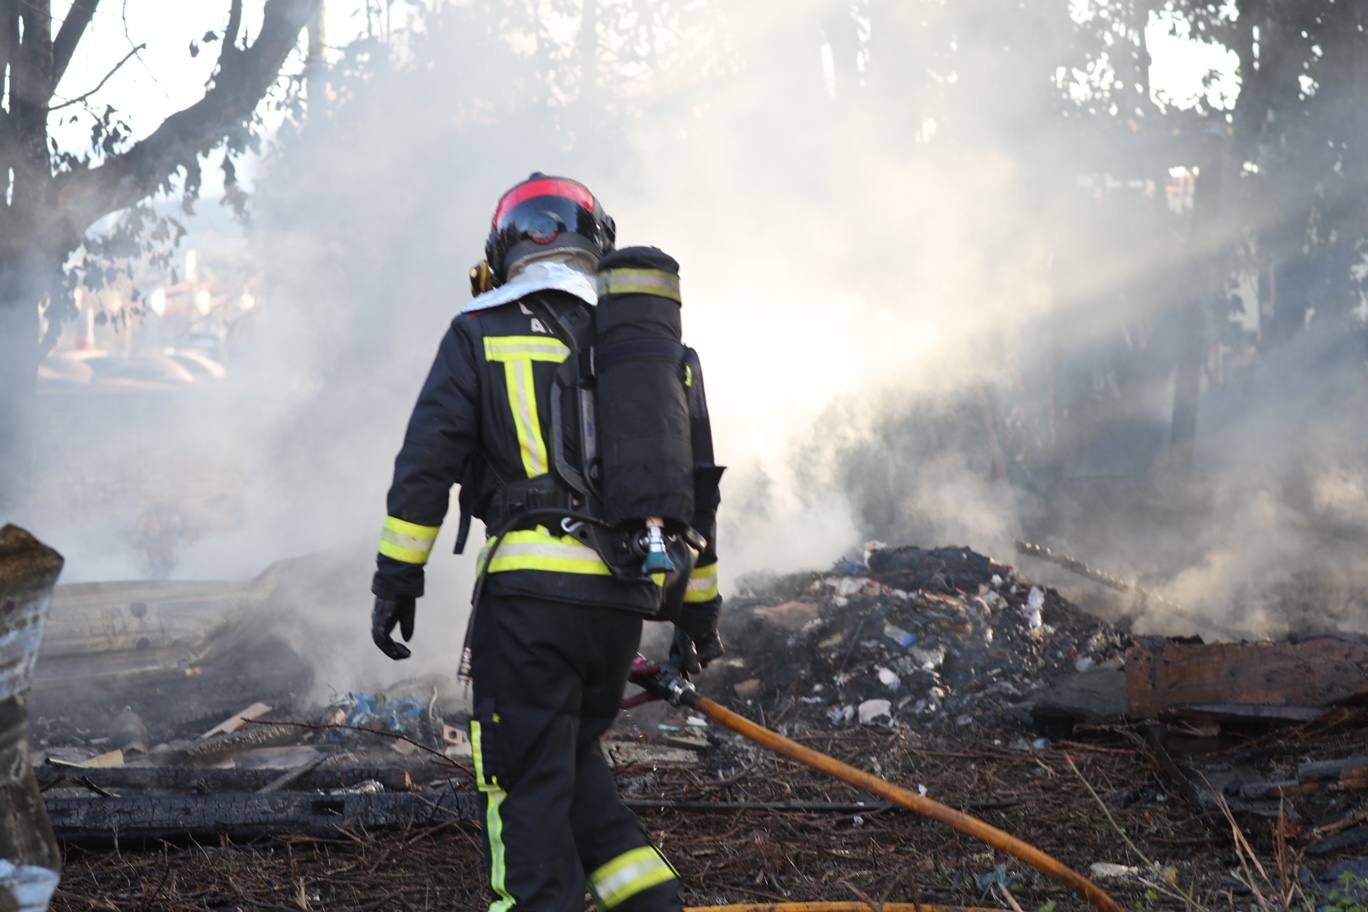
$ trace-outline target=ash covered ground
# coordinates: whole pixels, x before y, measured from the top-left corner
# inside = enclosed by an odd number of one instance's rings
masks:
[[[1008,566],[963,547],[876,549],[864,564],[843,559],[817,572],[743,580],[723,616],[729,654],[698,677],[699,689],[731,708],[813,748],[988,821],[1093,877],[1127,908],[1279,908],[1332,901],[1362,870],[1363,843],[1350,838],[1367,825],[1359,792],[1337,786],[1264,805],[1240,800],[1241,780],[1215,805],[1192,792],[1192,777],[1233,769],[1268,783],[1285,780],[1308,760],[1352,759],[1368,741],[1368,712],[1350,705],[1302,722],[1232,728],[1200,740],[1199,762],[1177,757],[1154,725],[1041,715],[1039,707],[1079,674],[1119,676],[1131,637]],[[768,753],[686,710],[655,703],[624,713],[609,745],[622,793],[680,870],[688,904],[798,900],[914,901],[1006,908],[1082,908],[1077,899],[1008,856]],[[312,822],[296,832],[185,838],[168,831],[143,838],[67,839],[65,877],[54,909],[478,909],[485,901],[478,821],[470,814],[435,812],[385,824]],[[132,768],[220,766],[219,777],[254,766],[318,764],[296,787],[321,796],[367,793],[381,800],[399,767],[413,776],[402,797],[435,808],[470,789],[469,763],[458,735],[463,713],[459,689],[418,682],[401,694],[341,695],[328,706],[310,705],[282,681],[261,680],[256,698],[277,707],[244,731],[202,739],[203,718],[126,753]],[[109,737],[90,730],[93,706],[85,703],[83,728],[46,712],[34,721],[41,752],[81,759],[110,747]],[[46,774],[49,798],[96,803],[97,770]],[[214,798],[181,774],[176,787]],[[349,766],[371,770],[357,783],[345,778]],[[658,627],[645,648],[663,651]],[[1182,722],[1180,735],[1212,735]],[[234,700],[251,695],[238,678]]]

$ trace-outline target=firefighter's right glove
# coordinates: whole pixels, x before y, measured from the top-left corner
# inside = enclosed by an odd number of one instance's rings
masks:
[[[723,655],[725,650],[718,628],[721,603],[720,598],[707,603],[697,604],[686,604],[675,624],[675,633],[670,652],[670,663],[684,673],[697,674],[712,661]]]
[[[411,651],[408,647],[395,641],[391,635],[397,624],[404,642],[410,641],[414,631],[415,609],[415,598],[411,596],[402,596],[393,599],[377,597],[372,612],[372,638],[377,647],[393,660],[402,660],[410,657]]]
[[[687,679],[688,675],[701,673],[702,667],[698,652],[691,637],[676,624],[669,652],[668,664]]]

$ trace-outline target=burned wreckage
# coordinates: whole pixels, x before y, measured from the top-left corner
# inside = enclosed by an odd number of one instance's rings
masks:
[[[1324,897],[1351,895],[1368,849],[1368,643],[1345,635],[1288,642],[1220,643],[1142,637],[1092,615],[1008,565],[962,547],[873,549],[863,561],[840,559],[826,571],[743,579],[730,604],[725,629],[734,650],[697,680],[698,689],[772,729],[1049,848],[1122,900],[1168,890],[1230,889],[1231,873],[1209,853],[1229,828],[1307,862],[1293,888]],[[464,722],[469,713],[462,691],[441,678],[420,678],[377,692],[316,697],[309,665],[263,623],[301,574],[274,569],[246,583],[132,582],[55,586],[62,560],[18,528],[7,527],[0,541],[3,586],[3,815],[0,820],[0,908],[53,908],[140,907],[102,890],[98,864],[108,850],[216,842],[258,852],[299,839],[380,841],[479,826]],[[628,800],[651,827],[718,826],[723,819],[750,820],[765,832],[789,831],[784,851],[815,853],[802,878],[784,874],[763,844],[675,843],[691,902],[723,901],[746,889],[774,899],[829,895],[833,884],[880,882],[879,865],[839,846],[845,840],[899,834],[906,852],[937,827],[819,776],[803,776],[689,707],[656,702],[625,712],[605,750]],[[1061,894],[1019,862],[952,843],[959,864],[941,861],[895,886],[922,902],[980,901],[1000,890],[1044,900]],[[1056,838],[1013,810],[1057,801],[1075,773],[1088,790],[1072,794],[1080,812],[1098,802],[1110,820],[1170,818],[1173,833],[1142,842],[1148,863],[1109,839]],[[58,887],[59,843],[86,860]],[[481,890],[475,877],[449,886],[466,903]],[[346,897],[318,888],[321,907],[348,907]],[[1164,840],[1178,837],[1204,850],[1177,854]]]

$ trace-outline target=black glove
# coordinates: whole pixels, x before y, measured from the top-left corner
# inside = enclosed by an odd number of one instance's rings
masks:
[[[683,673],[697,674],[712,661],[724,654],[725,650],[718,628],[721,603],[721,598],[702,604],[686,604],[675,624],[675,633],[670,652],[670,663]]]
[[[683,676],[701,673],[702,667],[698,652],[691,637],[681,628],[676,624],[669,652],[669,658],[667,663]]]
[[[410,641],[414,632],[415,609],[415,598],[411,596],[401,596],[394,599],[376,598],[372,614],[372,638],[379,649],[392,659],[397,661],[410,657],[411,649],[393,640],[391,634],[397,623],[404,641]]]

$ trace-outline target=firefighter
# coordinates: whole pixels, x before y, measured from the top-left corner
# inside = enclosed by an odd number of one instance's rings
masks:
[[[671,581],[615,563],[591,514],[594,505],[555,471],[564,448],[580,459],[587,444],[554,422],[557,372],[593,341],[600,261],[614,250],[615,225],[589,190],[578,181],[536,174],[503,194],[493,216],[484,262],[472,272],[473,300],[446,331],[410,419],[396,463],[373,584],[372,638],[393,660],[408,658],[411,650],[391,637],[395,628],[410,641],[426,563],[448,508],[449,488],[460,485],[459,551],[471,516],[484,520],[488,536],[476,567],[479,575],[469,637],[474,704],[470,732],[477,784],[482,796],[493,911],[580,912],[587,886],[601,910],[681,910],[677,874],[619,798],[599,742],[617,714],[645,619],[667,617],[676,623],[671,659],[688,672],[721,654],[714,531],[719,469],[711,466],[711,436],[698,448],[700,489],[694,492],[694,550],[672,537],[672,553],[687,559]],[[696,426],[707,427],[701,380],[690,373],[689,410]],[[672,295],[678,302],[678,275],[637,270]],[[677,590],[683,605],[663,606]]]

